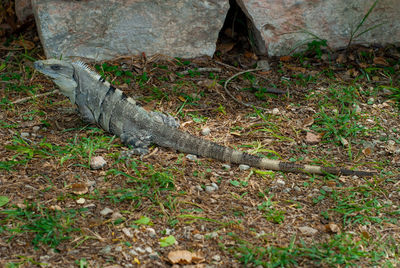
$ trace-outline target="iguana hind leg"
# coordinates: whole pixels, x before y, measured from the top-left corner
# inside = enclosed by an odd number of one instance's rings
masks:
[[[128,151],[122,153],[123,158],[124,157],[129,157],[133,155],[138,155],[142,156],[148,153],[149,152],[148,148],[152,141],[151,136],[146,130],[142,130],[132,129],[132,130],[126,133],[121,134],[121,139],[123,143],[127,144],[132,146],[133,148]]]

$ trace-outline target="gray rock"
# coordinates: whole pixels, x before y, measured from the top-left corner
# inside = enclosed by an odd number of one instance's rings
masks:
[[[149,258],[152,260],[158,260],[159,259],[159,255],[155,252],[150,254],[149,253]]]
[[[133,256],[139,256],[139,254],[133,249],[132,248],[129,252],[129,254],[131,254]]]
[[[327,192],[332,192],[333,191],[331,187],[327,186],[322,186],[321,189]]]
[[[270,66],[268,60],[259,60],[257,63],[257,69],[264,69],[262,70],[266,71],[270,70]]]
[[[33,126],[32,131],[34,132],[38,132],[40,129],[40,127],[38,126]]]
[[[195,189],[199,191],[203,191],[203,189],[200,185],[196,185],[195,188]]]
[[[214,192],[216,189],[212,186],[208,185],[206,186],[205,187],[205,191],[208,193]]]
[[[21,132],[21,134],[20,134],[22,138],[26,138],[30,136],[30,133],[26,132]]]
[[[156,232],[153,228],[149,227],[146,229],[150,237],[152,238],[156,237]]]
[[[142,254],[146,252],[143,248],[139,247],[137,247],[136,246],[135,251]]]
[[[205,136],[209,135],[211,131],[209,127],[206,127],[202,129],[201,132],[202,135]]]
[[[219,255],[214,255],[212,258],[213,261],[220,262],[221,260],[221,256]]]
[[[107,163],[102,156],[94,156],[96,157],[92,157],[90,161],[90,167],[95,170],[103,168]]]
[[[115,249],[116,252],[121,252],[122,250],[122,246],[116,246]]]
[[[298,227],[298,228],[302,234],[309,236],[315,235],[315,234],[319,231],[311,227],[305,226],[302,227]]]
[[[260,54],[277,55],[286,55],[300,44],[311,42],[312,36],[307,33],[312,33],[322,39],[326,39],[330,48],[337,48],[346,47],[350,38],[352,29],[360,23],[368,10],[372,5],[374,1],[356,0],[352,1],[344,0],[316,1],[307,0],[287,1],[283,2],[274,0],[238,0],[237,2],[248,18],[250,22],[250,33]],[[392,43],[396,43],[400,41],[400,8],[393,8],[400,5],[398,0],[386,0],[379,1],[376,7],[370,14],[368,18],[358,31],[359,34],[371,27],[375,26],[381,22],[384,24],[369,31],[365,32],[355,39],[353,43],[371,44],[376,43],[383,44]],[[302,49],[307,48],[304,45]]]
[[[198,159],[196,155],[191,154],[188,154],[187,156],[186,154],[186,158],[191,161],[196,161]]]
[[[239,169],[244,171],[250,169],[250,166],[249,165],[241,164],[239,165]]]
[[[132,238],[133,238],[133,235],[131,231],[129,230],[131,229],[126,228],[122,228],[122,231],[127,237]]]
[[[219,188],[219,187],[216,183],[212,182],[214,183],[211,183],[211,186],[215,188],[217,191]]]
[[[207,233],[207,237],[212,238],[213,239],[218,237],[218,233],[215,231],[213,232],[212,232],[208,234]]]
[[[226,170],[230,170],[231,168],[231,166],[227,164],[223,164],[222,167]]]
[[[164,1],[155,0],[143,1],[110,1],[106,0],[88,1],[72,1],[32,0],[32,5],[36,20],[39,34],[47,58],[52,57],[81,57],[101,61],[125,55],[139,54],[143,52],[147,55],[163,54],[168,56],[189,58],[206,55],[212,56],[215,51],[218,35],[223,25],[229,6],[229,0],[210,0],[206,1],[186,0]]]
[[[113,213],[113,210],[107,207],[105,208],[104,209],[100,211],[100,214],[103,216],[105,216],[111,213]]]
[[[111,216],[112,221],[113,220],[116,220],[122,218],[123,218],[122,214],[118,212],[114,212]]]
[[[113,248],[109,245],[106,246],[100,250],[100,253],[104,255],[107,255],[111,253],[111,249]]]
[[[195,234],[193,237],[197,240],[203,240],[204,239],[204,235],[199,234]]]

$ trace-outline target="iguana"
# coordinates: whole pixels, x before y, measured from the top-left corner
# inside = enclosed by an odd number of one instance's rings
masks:
[[[305,165],[268,159],[229,148],[179,130],[179,125],[173,117],[156,112],[148,112],[120,90],[114,87],[98,74],[81,61],[70,61],[50,59],[36,61],[34,65],[36,70],[52,78],[59,87],[62,94],[69,98],[72,103],[76,105],[80,113],[85,121],[99,125],[105,130],[119,137],[123,143],[133,146],[132,153],[140,155],[148,153],[148,146],[153,143],[163,147],[171,148],[181,152],[216,159],[220,161],[238,164],[245,164],[256,168],[287,172],[318,174],[336,174],[364,176],[374,176],[374,172],[351,170],[342,168]]]

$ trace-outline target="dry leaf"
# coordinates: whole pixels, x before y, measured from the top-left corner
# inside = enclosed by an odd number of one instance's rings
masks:
[[[204,262],[204,258],[196,253],[193,253],[189,251],[185,250],[176,250],[168,253],[168,259],[171,264],[187,264]]]
[[[286,68],[292,71],[304,73],[306,73],[307,70],[306,69],[302,67],[294,66],[287,65]]]
[[[303,128],[305,128],[311,126],[314,122],[314,121],[313,117],[310,117],[306,118],[303,122]]]
[[[387,62],[385,58],[381,57],[374,57],[373,62],[374,64],[379,65],[385,66],[389,66],[389,63]]]
[[[256,54],[252,52],[248,51],[245,51],[244,55],[245,57],[250,59],[257,60],[258,58]]]
[[[320,136],[315,134],[311,132],[307,132],[306,137],[306,142],[310,144],[315,144],[320,142],[321,141],[321,137]]]
[[[25,40],[16,40],[11,43],[14,45],[15,45],[19,46],[24,49],[29,50],[33,49],[35,46],[35,44],[33,42]]]
[[[228,51],[232,50],[236,43],[232,42],[227,42],[229,43],[219,43],[217,46],[217,51],[218,49],[221,53],[225,54],[224,53],[230,52]]]
[[[327,232],[336,233],[340,233],[340,228],[337,224],[333,223],[328,223],[330,224],[325,225],[325,229]]]
[[[284,62],[288,62],[292,60],[292,57],[290,56],[282,56],[281,58],[280,56],[280,61]]]
[[[344,63],[348,60],[347,59],[345,55],[346,54],[339,54],[336,60],[336,63],[340,63],[338,64]]]
[[[74,194],[79,195],[84,194],[88,192],[88,188],[86,184],[80,183],[75,183],[71,185],[71,190]]]
[[[371,147],[367,147],[362,150],[362,151],[365,156],[367,156],[371,155],[372,151],[372,148]]]
[[[369,65],[366,63],[359,63],[359,66],[364,69],[368,67]]]

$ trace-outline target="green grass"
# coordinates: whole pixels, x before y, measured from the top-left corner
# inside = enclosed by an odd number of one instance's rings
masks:
[[[326,92],[312,93],[309,97],[310,99],[318,97],[318,103],[319,111],[315,114],[312,129],[319,133],[322,133],[324,141],[332,141],[338,144],[344,144],[343,139],[349,139],[361,136],[364,136],[376,130],[377,129],[368,129],[362,125],[361,120],[365,116],[357,110],[357,108],[359,101],[358,99],[361,93],[355,86],[350,86],[346,87],[329,87]]]
[[[358,266],[362,263],[368,266],[385,265],[382,267],[394,267],[399,264],[400,248],[394,239],[386,239],[382,244],[374,240],[374,239],[347,233],[333,235],[325,242],[314,243],[308,244],[301,240],[297,241],[296,237],[293,236],[289,245],[285,246],[277,246],[273,245],[263,246],[257,246],[242,239],[233,232],[228,235],[236,242],[234,246],[229,246],[219,245],[224,249],[240,261],[243,265],[248,266],[250,265],[266,267],[292,267],[303,266],[312,267],[316,266],[321,267],[343,267]]]
[[[74,226],[74,218],[81,212],[87,209],[80,209],[79,211],[71,209],[63,211],[60,211],[47,208],[35,203],[25,203],[25,208],[5,209],[0,211],[0,232],[10,240],[23,235],[28,238],[36,249],[41,245],[47,245],[55,249],[60,243],[70,238],[69,234],[80,230]]]
[[[174,178],[171,172],[167,170],[161,171],[156,170],[153,166],[138,161],[132,160],[130,163],[130,169],[134,172],[133,176],[121,170],[113,169],[108,170],[107,175],[110,179],[118,176],[122,176],[126,178],[126,183],[127,187],[109,190],[106,199],[107,199],[114,203],[129,202],[133,208],[137,208],[141,206],[143,202],[149,200],[153,205],[161,207],[161,209],[167,208],[173,210],[175,209],[175,202],[173,196],[169,196],[175,188],[174,183]]]

